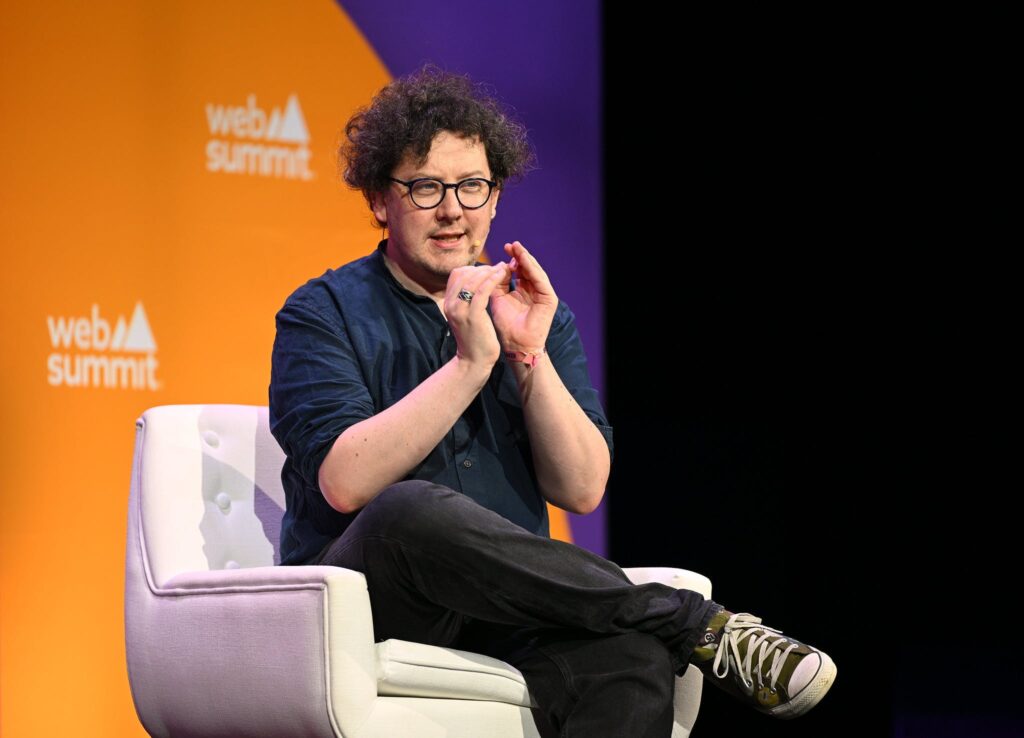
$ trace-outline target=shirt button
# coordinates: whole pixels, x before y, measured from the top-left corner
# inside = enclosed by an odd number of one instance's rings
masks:
[[[463,467],[468,468],[472,467],[473,463],[471,460],[467,459],[463,461]]]

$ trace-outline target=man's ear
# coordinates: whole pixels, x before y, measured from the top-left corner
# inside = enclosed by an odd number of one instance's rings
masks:
[[[387,207],[385,193],[381,192],[376,192],[371,194],[371,209],[376,219],[383,224],[387,225]]]
[[[492,194],[492,199],[491,216],[492,220],[496,215],[497,204],[499,196],[501,192],[501,189],[496,189]]]

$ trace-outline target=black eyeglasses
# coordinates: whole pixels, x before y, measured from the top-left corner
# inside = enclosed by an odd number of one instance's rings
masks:
[[[477,209],[486,204],[489,199],[492,189],[496,186],[496,182],[482,178],[469,178],[456,183],[445,183],[438,179],[432,178],[422,178],[404,181],[389,176],[389,180],[406,186],[409,190],[412,201],[416,206],[422,209],[428,209],[436,207],[442,202],[449,188],[455,189],[456,198],[462,207],[468,209]]]

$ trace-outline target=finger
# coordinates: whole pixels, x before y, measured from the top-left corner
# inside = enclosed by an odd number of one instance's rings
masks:
[[[492,293],[501,285],[510,279],[510,272],[507,265],[503,263],[494,268],[491,273],[488,275],[477,284],[474,294],[474,302],[479,301],[481,305],[480,310],[484,310]]]
[[[479,267],[473,268],[472,273],[466,275],[463,280],[451,288],[450,292],[454,294],[456,307],[459,303],[467,304],[467,309],[472,309],[472,306],[477,299],[485,303],[496,285],[509,278],[510,274],[507,263],[502,262],[497,265],[485,267]],[[472,300],[467,301],[457,296],[464,290],[472,294]]]
[[[460,309],[463,304],[467,306],[471,303],[459,296],[465,293],[472,294],[473,290],[471,280],[477,268],[473,268],[461,267],[452,271],[450,274],[445,296],[445,310],[448,312]]]
[[[457,294],[461,288],[472,275],[477,271],[478,267],[471,267],[465,266],[463,267],[458,267],[452,270],[449,275],[446,288],[446,296],[449,294]]]
[[[482,266],[460,267],[451,272],[446,292],[452,292],[457,295],[461,289],[474,290],[475,286],[488,277],[494,266],[490,265],[480,265]]]
[[[472,272],[468,274],[462,284],[464,288],[474,291],[478,290],[479,286],[496,274],[500,277],[505,277],[509,272],[508,265],[504,262],[499,262],[498,264],[476,267]]]
[[[531,263],[539,267],[539,263],[536,258],[532,255],[520,241],[515,241],[511,243],[506,243],[506,250],[518,266],[523,266]]]
[[[508,279],[509,273],[507,269],[507,265],[502,264],[500,268],[497,267],[489,269],[489,273],[477,282],[471,287],[467,287],[473,294],[473,298],[468,308],[471,311],[484,312],[489,302],[489,298],[499,284]]]
[[[517,262],[524,266],[538,270],[542,272],[544,271],[535,256],[518,241],[514,244],[518,246],[517,253]]]
[[[549,278],[537,259],[517,240],[513,245],[516,254],[515,259],[518,272],[531,281],[535,283],[540,283],[549,282]]]
[[[501,293],[506,293],[510,290],[512,281],[514,274],[512,266],[504,262],[500,262],[501,270],[501,278],[494,287],[494,292]]]
[[[509,265],[511,270],[516,273],[519,266],[519,261],[515,255],[515,244],[506,242],[503,247],[510,257]]]

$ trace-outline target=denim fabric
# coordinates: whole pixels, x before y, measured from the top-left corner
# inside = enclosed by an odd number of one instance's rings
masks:
[[[394,638],[478,652],[497,657],[519,668],[539,705],[538,727],[563,737],[638,736],[665,737],[671,734],[673,677],[685,669],[698,637],[721,606],[697,593],[660,584],[633,585],[617,565],[578,547],[531,533],[448,487],[415,479],[389,486],[365,507],[348,528],[310,563],[339,566],[363,572],[367,579],[377,641]]]

